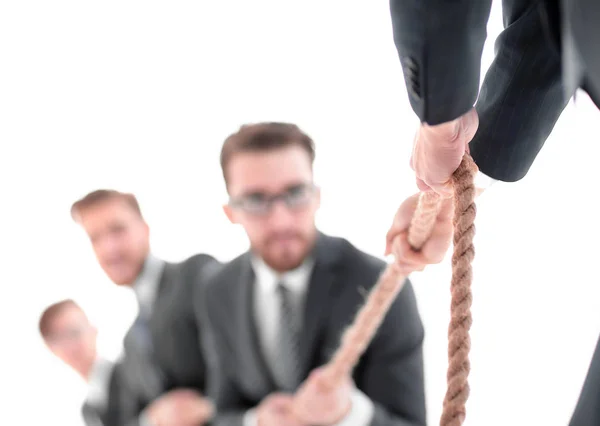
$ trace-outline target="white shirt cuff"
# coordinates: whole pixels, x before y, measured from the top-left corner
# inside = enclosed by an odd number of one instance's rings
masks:
[[[486,175],[480,171],[478,171],[475,176],[474,181],[474,186],[479,189],[483,189],[483,190],[487,189],[494,184],[497,180],[490,177]]]
[[[332,426],[367,426],[371,423],[374,413],[374,405],[370,398],[357,388],[354,388],[351,398],[351,404],[352,404],[350,412],[339,422]]]
[[[243,426],[256,426],[258,425],[257,418],[256,409],[253,409],[246,411],[243,418]]]

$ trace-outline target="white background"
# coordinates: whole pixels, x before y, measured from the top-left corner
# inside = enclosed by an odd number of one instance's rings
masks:
[[[69,216],[70,203],[90,190],[106,187],[137,193],[151,228],[153,251],[170,261],[199,252],[209,252],[226,261],[247,248],[244,234],[226,221],[219,208],[225,198],[218,162],[221,141],[242,123],[266,120],[294,121],[315,138],[318,147],[316,173],[325,197],[317,223],[324,232],[343,236],[370,253],[382,255],[385,233],[399,202],[416,190],[408,163],[416,119],[409,107],[398,58],[392,40],[388,2],[343,1],[93,2],[21,0],[1,3],[0,12],[0,251],[2,295],[0,301],[2,406],[0,423],[14,425],[50,424],[77,425],[83,388],[78,378],[47,353],[37,334],[37,319],[44,306],[66,296],[81,302],[102,330],[101,345],[106,356],[115,356],[123,333],[136,312],[131,293],[114,288],[96,265],[87,240]],[[597,273],[597,193],[598,123],[600,116],[584,96],[568,107],[527,178],[516,184],[497,184],[478,203],[472,341],[472,395],[468,404],[468,425],[566,425],[578,395],[600,327],[600,290]],[[437,424],[445,388],[446,340],[450,270],[448,262],[413,276],[426,329],[426,380],[430,424]],[[494,40],[502,24],[498,5],[494,6],[483,68],[491,62]]]

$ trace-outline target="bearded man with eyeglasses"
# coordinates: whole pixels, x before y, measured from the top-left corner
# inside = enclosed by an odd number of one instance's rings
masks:
[[[315,216],[320,204],[320,190],[313,180],[314,142],[294,124],[267,122],[243,126],[225,140],[221,153],[221,165],[229,197],[223,211],[232,223],[241,225],[248,237],[251,249],[218,269],[204,288],[197,312],[205,316],[200,322],[210,328],[216,354],[213,395],[217,410],[215,425],[260,426],[341,425],[364,426],[426,425],[422,349],[424,333],[412,286],[407,282],[351,378],[339,388],[325,392],[317,386],[321,366],[326,363],[339,345],[341,336],[364,301],[364,292],[372,287],[385,265],[383,261],[360,251],[345,239],[326,235],[316,228]],[[300,406],[292,404],[292,394],[301,387],[313,398]]]

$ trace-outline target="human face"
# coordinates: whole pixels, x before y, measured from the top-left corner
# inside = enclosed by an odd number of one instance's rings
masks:
[[[52,353],[83,376],[87,377],[94,362],[97,354],[96,347],[97,330],[90,324],[87,318],[80,308],[75,306],[65,306],[53,319],[50,325],[50,333],[45,337],[45,341]]]
[[[227,172],[230,201],[223,209],[232,223],[240,224],[244,229],[250,241],[252,249],[271,267],[277,271],[283,272],[296,268],[301,264],[312,249],[316,238],[315,216],[320,204],[320,191],[313,183],[312,165],[308,153],[300,147],[296,145],[264,152],[253,152],[234,154],[228,165]]]
[[[149,229],[142,216],[122,199],[115,198],[100,202],[81,211],[79,221],[90,239],[94,252],[101,267],[111,280],[117,285],[131,285],[136,279],[142,268],[149,251]]]

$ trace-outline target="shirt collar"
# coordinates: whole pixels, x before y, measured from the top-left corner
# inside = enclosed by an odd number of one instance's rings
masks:
[[[286,288],[294,293],[301,294],[306,291],[314,264],[313,258],[308,258],[297,268],[286,272],[282,274],[275,271],[266,264],[262,259],[257,256],[252,256],[251,261],[258,285],[259,291],[270,293],[275,291],[278,283],[282,282]]]
[[[98,358],[93,365],[88,378],[88,394],[86,400],[91,403],[96,405],[103,406],[108,395],[110,378],[113,364],[109,361],[103,358]]]
[[[140,307],[145,311],[149,311],[154,303],[158,289],[159,284],[165,265],[164,261],[150,254],[149,254],[144,263],[142,270],[136,279],[133,285],[133,289]]]

